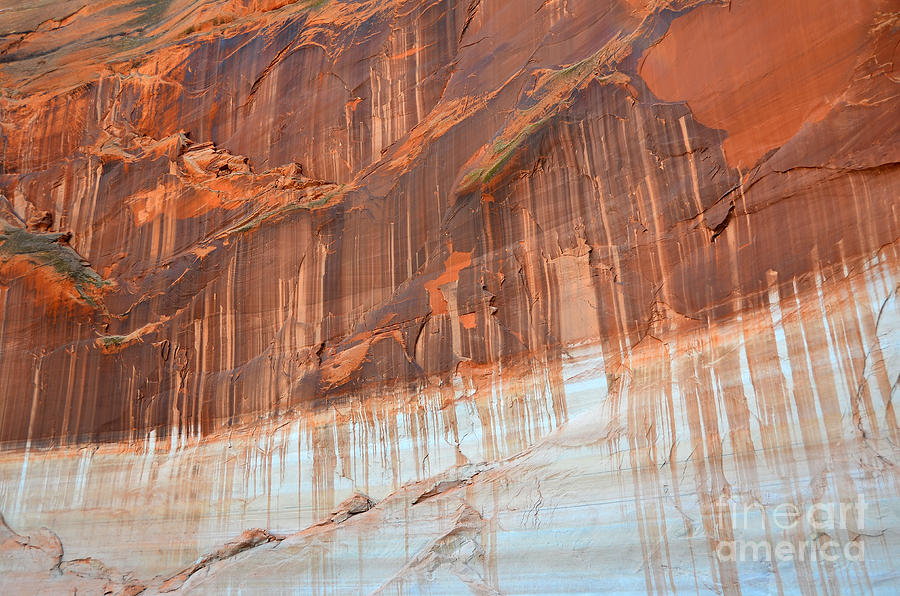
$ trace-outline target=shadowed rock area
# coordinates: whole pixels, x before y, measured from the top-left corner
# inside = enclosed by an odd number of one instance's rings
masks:
[[[0,0],[0,513],[0,591],[7,593],[558,593],[893,594],[900,591],[899,421],[892,401],[900,389],[900,11],[890,0],[297,0]]]

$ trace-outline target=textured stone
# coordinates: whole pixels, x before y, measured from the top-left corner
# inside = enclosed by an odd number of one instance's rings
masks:
[[[0,0],[0,510],[10,528],[0,531],[4,592],[329,593],[544,593],[553,592],[896,593],[899,422],[891,400],[900,392],[900,143],[897,6],[887,0],[824,1],[590,0],[110,0],[24,4]],[[725,555],[736,545],[775,549],[786,543],[808,549],[803,559]],[[867,511],[822,526],[804,515],[810,511],[866,505]],[[778,517],[795,508],[796,524]]]

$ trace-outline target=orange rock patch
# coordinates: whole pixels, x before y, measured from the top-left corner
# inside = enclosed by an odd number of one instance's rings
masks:
[[[431,310],[433,315],[448,314],[448,309],[447,302],[440,289],[440,286],[458,280],[460,271],[471,264],[471,252],[464,252],[452,251],[450,255],[445,262],[445,271],[435,279],[425,282],[425,287],[428,292]]]
[[[729,132],[724,147],[728,162],[735,167],[750,168],[767,152],[782,145],[798,132],[804,122],[820,120],[846,87],[858,58],[866,44],[868,30],[883,1],[865,0],[851,2],[800,0],[788,2],[781,0],[735,1],[730,6],[714,5],[702,6],[675,20],[664,38],[645,53],[641,60],[640,74],[655,95],[667,101],[686,101],[697,120],[708,126]]]

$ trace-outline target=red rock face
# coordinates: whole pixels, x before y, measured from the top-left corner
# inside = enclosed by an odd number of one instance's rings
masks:
[[[897,542],[869,540],[859,525],[831,530],[840,547],[867,544],[869,557],[824,569],[814,563],[729,560],[721,547],[746,538],[731,513],[752,504],[774,508],[856,502],[861,494],[885,510],[873,535],[896,528],[896,448],[900,432],[892,403],[900,378],[897,241],[899,234],[898,6],[886,0],[827,2],[656,0],[263,1],[113,0],[28,6],[0,1],[0,441],[5,482],[0,505],[9,525],[52,527],[68,548],[117,568],[89,572],[116,589],[227,590],[250,580],[259,592],[307,585],[340,592],[349,567],[357,590],[518,592],[530,585],[554,592],[564,566],[581,564],[540,532],[567,531],[598,563],[566,590],[714,591],[900,590],[888,565]],[[421,529],[422,548],[395,561],[378,549],[392,514]],[[307,576],[283,577],[277,553],[306,551],[305,540],[327,544]],[[85,574],[59,573],[59,562],[30,568],[24,580],[51,591]],[[351,531],[367,554],[347,563],[339,542]],[[134,496],[186,492],[158,510]],[[516,534],[509,516],[533,509],[536,523]],[[112,541],[86,526],[86,512],[114,528]],[[815,523],[805,524],[763,541],[800,540]],[[59,484],[58,498],[38,495],[51,477]],[[538,517],[557,508],[570,512],[537,524]],[[597,506],[591,521],[566,516]],[[623,555],[640,577],[622,576]],[[145,514],[159,530],[139,532]],[[630,530],[609,526],[624,513]]]

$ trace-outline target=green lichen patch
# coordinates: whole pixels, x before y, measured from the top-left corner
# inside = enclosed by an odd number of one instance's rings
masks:
[[[120,335],[113,335],[109,336],[102,336],[100,339],[104,347],[116,347],[122,345],[122,343],[126,341],[126,336]]]
[[[95,298],[96,290],[112,284],[105,280],[95,271],[69,246],[61,242],[64,235],[59,233],[34,233],[4,223],[0,229],[0,258],[7,260],[14,257],[25,258],[37,267],[49,267],[58,275],[71,282],[81,298],[93,307],[99,307]]]
[[[155,334],[169,321],[169,317],[163,316],[159,320],[148,323],[137,329],[125,335],[118,334],[110,335],[101,335],[95,341],[95,346],[101,349],[104,353],[109,354],[116,353],[136,343],[144,342],[145,336]]]
[[[465,183],[470,184],[478,182],[487,183],[504,167],[524,140],[540,128],[549,118],[543,118],[535,122],[527,125],[508,141],[499,140],[494,143],[490,157],[486,164],[469,172]]]
[[[471,189],[474,185],[487,183],[501,172],[527,138],[535,133],[570,101],[575,90],[581,87],[585,81],[596,75],[599,65],[604,61],[606,54],[603,50],[571,65],[555,70],[551,69],[538,72],[533,90],[520,101],[520,107],[511,114],[504,126],[497,134],[492,144],[480,157],[477,163],[464,177],[462,183],[462,190]],[[604,75],[600,80],[610,79],[614,75]]]
[[[226,232],[228,234],[247,232],[256,228],[263,223],[272,219],[297,210],[310,210],[320,208],[325,206],[344,191],[345,185],[342,184],[314,199],[286,204],[254,216],[237,225]]]
[[[98,337],[95,341],[95,346],[99,348],[104,354],[112,354],[117,353],[124,349],[131,344],[135,342],[136,338],[129,335],[108,335]]]

